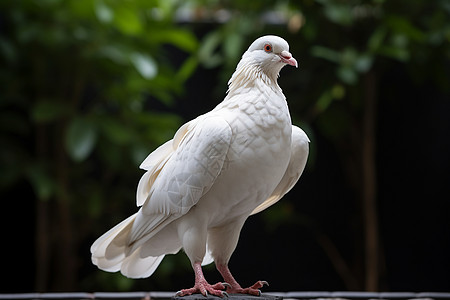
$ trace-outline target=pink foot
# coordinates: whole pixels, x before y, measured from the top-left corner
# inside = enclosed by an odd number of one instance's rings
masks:
[[[252,295],[259,296],[261,295],[261,291],[259,289],[263,287],[265,285],[269,286],[268,282],[264,281],[257,281],[255,284],[250,287],[246,288],[240,288],[242,287],[238,284],[233,286],[232,287],[229,291],[229,293],[249,294]]]
[[[176,296],[183,296],[195,294],[200,293],[206,297],[208,294],[221,297],[229,296],[224,290],[232,287],[227,283],[219,283],[212,285],[208,283],[204,277],[201,267],[201,263],[199,262],[193,264],[193,267],[195,275],[195,284],[193,288],[180,290],[176,294]]]
[[[200,293],[205,296],[210,295],[212,295],[222,297],[228,296],[228,294],[224,291],[228,285],[229,284],[217,283],[213,285],[209,284],[205,279],[204,281],[200,281],[195,284],[193,288],[185,289],[181,290],[176,293],[176,296],[183,296],[195,294]]]
[[[227,292],[231,293],[248,294],[252,295],[259,296],[261,295],[261,291],[259,289],[263,287],[265,285],[269,286],[268,282],[264,281],[258,281],[253,285],[250,287],[246,288],[242,288],[232,275],[227,265],[222,265],[221,264],[217,265],[218,272],[220,272],[226,283],[228,283],[231,287],[227,289]]]

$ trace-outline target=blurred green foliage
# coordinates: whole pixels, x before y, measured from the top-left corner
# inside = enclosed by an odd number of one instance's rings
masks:
[[[38,255],[37,260],[48,261],[48,255],[60,251],[57,240],[65,243],[61,236],[73,237],[69,254],[73,255],[86,237],[99,234],[107,228],[99,225],[101,219],[111,225],[125,215],[117,207],[130,211],[134,198],[134,189],[141,172],[136,168],[149,152],[171,137],[182,121],[177,115],[152,111],[148,104],[149,97],[170,106],[174,98],[182,95],[184,82],[196,68],[198,41],[191,31],[173,24],[173,13],[179,4],[175,1],[131,1],[73,0],[69,1],[31,0],[27,1],[5,1],[0,4],[2,26],[0,40],[0,58],[2,67],[0,71],[1,101],[0,163],[2,167],[0,182],[3,191],[25,180],[33,187],[39,205],[45,205],[45,210],[62,209],[67,211],[68,220],[51,216],[49,220],[41,220],[46,216],[36,213],[36,226],[47,226],[44,231],[58,232],[44,240],[37,229],[36,251],[46,243],[53,245],[50,253]],[[47,278],[51,276],[66,278],[64,273],[77,271],[68,262],[66,271],[51,270],[52,275],[37,271],[36,276]],[[174,48],[188,58],[175,60],[170,55],[169,46]],[[47,290],[50,278],[37,288]]]
[[[49,237],[37,236],[36,246],[38,275],[45,278],[35,284],[37,290],[89,288],[128,290],[134,283],[118,275],[101,272],[89,274],[77,285],[77,278],[64,278],[65,273],[78,274],[79,266],[86,263],[78,261],[57,266],[62,270],[39,271],[39,259],[46,261],[39,249],[45,242],[53,246],[51,253],[59,252],[60,243],[70,243],[69,255],[74,256],[86,239],[98,236],[133,210],[135,187],[141,174],[137,167],[147,154],[171,137],[183,120],[176,114],[157,112],[152,105],[156,101],[170,107],[183,95],[185,83],[199,66],[221,70],[217,88],[222,96],[226,88],[225,84],[243,52],[255,37],[270,33],[279,34],[289,41],[294,56],[300,61],[301,74],[283,73],[282,86],[290,102],[294,123],[301,123],[307,130],[313,122],[322,134],[330,139],[343,154],[343,161],[355,159],[360,146],[363,101],[367,74],[372,73],[378,80],[393,62],[403,64],[418,82],[430,81],[441,89],[448,91],[448,68],[450,33],[450,6],[448,1],[349,1],[327,0],[282,1],[152,0],[119,1],[113,0],[23,0],[0,2],[0,55],[0,145],[0,187],[4,192],[19,183],[28,182],[33,188],[38,206],[46,210],[66,211],[70,219],[63,219],[53,216],[44,222],[45,215],[36,214],[37,229],[58,231]],[[285,223],[300,222],[288,202],[262,215],[271,230]],[[188,261],[181,257],[164,260],[154,286],[170,290],[170,274],[186,271],[176,267],[175,261],[186,266]],[[348,170],[353,184],[358,187],[358,170]],[[200,37],[193,34],[195,27],[208,28],[206,34]],[[176,23],[182,12],[187,12],[189,22]],[[312,164],[314,163],[314,142],[312,144]],[[314,132],[308,129],[310,137],[314,140]],[[60,237],[67,235],[71,238],[70,242]],[[177,59],[170,55],[176,51]]]
[[[0,76],[2,88],[2,119],[8,128],[2,132],[2,160],[8,167],[2,173],[2,184],[13,181],[23,171],[38,168],[47,180],[36,181],[34,176],[29,176],[37,191],[49,189],[41,186],[56,180],[50,171],[53,161],[42,162],[43,156],[51,157],[49,153],[38,153],[32,146],[20,153],[12,150],[23,147],[21,137],[27,139],[34,136],[36,148],[41,147],[50,148],[51,143],[56,142],[59,146],[51,151],[62,151],[76,164],[83,164],[89,156],[94,157],[108,169],[126,169],[127,159],[137,164],[144,158],[147,152],[171,136],[172,132],[180,123],[180,119],[174,115],[152,114],[145,111],[145,100],[150,96],[170,104],[174,96],[179,96],[182,91],[182,84],[195,68],[195,60],[186,60],[180,64],[173,62],[164,49],[164,45],[173,45],[189,55],[197,51],[198,41],[189,30],[176,28],[171,19],[176,3],[157,6],[157,1],[29,1],[3,2],[1,9],[9,14],[2,14],[5,31],[0,40],[3,67]],[[60,130],[61,138],[55,140],[50,131]],[[36,193],[48,198],[52,193]],[[47,136],[35,136],[39,132]],[[48,148],[40,152],[51,152]],[[120,150],[124,155],[115,152]]]

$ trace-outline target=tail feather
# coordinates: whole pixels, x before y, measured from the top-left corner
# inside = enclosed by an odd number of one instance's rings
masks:
[[[117,259],[116,258],[126,254],[128,251],[129,247],[128,238],[130,234],[132,227],[136,220],[134,217],[133,221],[128,224],[119,232],[113,238],[105,249],[104,257],[108,259],[111,260]]]
[[[127,277],[132,278],[145,278],[151,276],[159,265],[163,259],[165,255],[154,257],[155,256],[150,256],[143,258],[140,257],[140,249],[134,252],[123,261],[120,269],[121,273]]]
[[[120,271],[124,275],[131,278],[142,278],[151,276],[166,254],[179,252],[181,245],[175,230],[171,229],[170,226],[167,227],[157,220],[152,220],[162,226],[151,226],[153,221],[148,221],[151,225],[143,224],[150,233],[144,234],[145,230],[141,232],[137,235],[138,240],[132,240],[130,245],[130,239],[133,235],[134,224],[139,213],[136,213],[123,221],[108,231],[95,241],[91,247],[92,259],[93,264],[105,271],[112,272]],[[170,247],[161,247],[160,244],[170,245]],[[143,230],[138,227],[138,231]]]
[[[110,245],[117,236],[123,232],[124,235],[128,231],[124,229],[130,228],[134,221],[137,214],[136,213],[115,226],[100,237],[93,243],[90,249],[92,256],[98,258],[105,257],[108,246]]]
[[[140,246],[140,253],[141,257],[154,256],[159,256],[165,254],[175,254],[182,248],[182,244],[180,240],[175,226],[171,226],[171,225],[166,226],[160,231]]]
[[[127,243],[128,247],[126,250],[127,255],[132,253],[143,246],[145,243],[150,244],[154,244],[155,236],[156,235],[162,236],[163,240],[161,243],[164,244],[168,242],[168,240],[175,239],[179,240],[177,232],[169,230],[171,227],[170,225],[176,217],[159,214],[146,215],[141,210],[136,217],[135,222],[133,222],[131,230],[128,236]],[[159,256],[160,254],[155,255],[154,253],[146,255]],[[169,231],[166,233],[161,233],[161,231]],[[161,254],[166,254],[170,252],[166,252]]]
[[[92,260],[93,264],[98,266],[101,269],[105,271],[111,272],[115,272],[120,271],[122,263],[122,262],[125,258],[125,255],[121,255],[123,256],[119,256],[112,260],[108,260],[107,258],[103,257],[96,257],[92,256]]]

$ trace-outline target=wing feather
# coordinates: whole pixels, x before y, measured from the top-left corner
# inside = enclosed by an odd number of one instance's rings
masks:
[[[196,123],[197,119],[195,119],[181,126],[175,134],[173,139],[168,141],[159,147],[154,151],[148,155],[146,159],[141,163],[140,168],[147,171],[141,178],[138,185],[136,196],[137,206],[142,206],[149,195],[152,187],[156,179],[160,173],[162,169],[166,163],[170,158],[191,127]]]
[[[291,153],[291,158],[285,173],[280,182],[275,189],[270,197],[252,211],[252,215],[261,211],[272,205],[281,199],[285,194],[291,190],[301,176],[306,164],[309,151],[309,139],[303,130],[296,126],[292,126]]]
[[[147,171],[141,178],[138,184],[136,195],[137,206],[142,206],[145,201],[149,195],[152,187],[161,170],[164,166],[167,161],[171,156],[174,150],[173,145],[173,140],[170,140],[156,149],[156,150],[149,154],[149,156],[141,163],[140,168]]]
[[[174,220],[187,213],[211,187],[221,171],[229,149],[232,133],[229,124],[221,117],[204,115],[182,126],[175,136],[172,145],[176,144],[176,148],[172,152],[161,150],[160,152],[165,154],[166,158],[148,159],[149,165],[161,164],[156,168],[152,168],[159,174],[153,179],[152,175],[144,175],[139,184],[146,186],[145,190],[148,194],[141,207],[132,226],[127,243],[131,246],[130,253]],[[151,184],[144,182],[152,180]]]

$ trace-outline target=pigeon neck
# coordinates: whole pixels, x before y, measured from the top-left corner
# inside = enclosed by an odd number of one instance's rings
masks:
[[[280,87],[278,86],[277,79],[280,70],[275,69],[275,70],[269,67],[265,68],[260,64],[256,61],[251,58],[244,55],[228,83],[229,87],[228,92],[229,94],[234,92],[243,88],[249,88],[262,83],[272,89],[277,91],[281,91]]]

